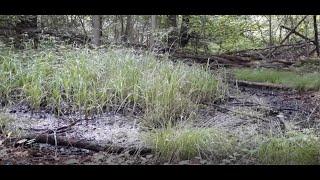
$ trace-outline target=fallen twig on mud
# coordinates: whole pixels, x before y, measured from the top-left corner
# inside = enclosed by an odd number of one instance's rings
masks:
[[[38,131],[38,132],[40,131],[39,135],[40,134],[46,134],[61,133],[65,132],[71,129],[71,127],[75,125],[79,122],[85,119],[79,119],[74,121],[68,125],[56,128],[57,129],[38,129],[32,128],[24,129],[22,130],[27,130]],[[41,132],[42,131],[44,132]]]

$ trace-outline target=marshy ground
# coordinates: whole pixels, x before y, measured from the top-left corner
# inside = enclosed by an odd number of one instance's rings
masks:
[[[3,51],[0,64],[2,85],[0,89],[2,107],[1,112],[0,164],[7,164],[319,164],[320,142],[318,138],[320,117],[319,108],[320,97],[319,88],[319,77],[316,71],[299,78],[293,73],[280,74],[275,70],[240,69],[235,71],[227,69],[211,70],[206,67],[196,65],[190,66],[180,63],[173,63],[168,60],[157,59],[150,55],[135,55],[131,52],[110,50],[105,52],[63,50],[63,53],[49,50],[45,53],[30,52],[16,53]],[[227,73],[234,74],[231,79],[290,85],[292,89],[286,90],[246,86],[229,83]],[[46,136],[49,144],[44,143]]]

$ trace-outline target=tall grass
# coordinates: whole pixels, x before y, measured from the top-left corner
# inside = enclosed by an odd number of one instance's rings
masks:
[[[252,81],[259,82],[265,82],[279,84],[287,85],[296,89],[301,90],[319,90],[320,88],[320,73],[316,72],[312,73],[299,74],[295,72],[287,71],[283,71],[267,69],[237,69],[235,70],[234,71],[235,77],[240,80]]]
[[[144,119],[148,119],[148,122],[162,126],[167,122],[182,118],[186,118],[197,109],[199,103],[206,101],[214,101],[223,97],[224,93],[224,86],[218,75],[213,75],[208,69],[198,66],[190,67],[181,63],[174,63],[165,58],[158,60],[151,54],[147,53],[140,55],[136,55],[129,50],[122,49],[92,50],[84,48],[78,49],[61,48],[57,49],[47,49],[39,51],[27,50],[20,52],[14,52],[10,50],[3,50],[0,55],[0,79],[1,83],[0,90],[1,99],[8,104],[14,104],[19,102],[28,104],[32,109],[37,110],[45,108],[59,114],[78,112],[88,115],[110,111],[117,111],[130,108],[134,109],[139,108],[144,112]]]

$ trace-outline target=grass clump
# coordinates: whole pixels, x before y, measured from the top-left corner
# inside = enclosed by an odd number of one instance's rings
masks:
[[[7,127],[9,123],[13,122],[14,120],[14,119],[0,112],[0,134],[6,134],[10,131],[8,131],[8,127]]]
[[[162,160],[183,160],[190,159],[197,156],[203,157],[204,156],[214,158],[224,157],[228,155],[233,149],[235,141],[225,133],[219,131],[215,129],[209,128],[167,128],[160,130],[156,130],[148,134],[146,141],[154,150],[158,157]]]
[[[258,149],[258,158],[262,164],[267,164],[290,165],[297,164],[295,165],[312,164],[319,164],[320,146],[319,138],[312,133],[300,132],[289,132],[283,137],[273,137],[267,140],[266,142],[262,143]]]
[[[265,82],[269,83],[280,84],[289,86],[298,90],[319,90],[320,88],[320,74],[316,72],[310,73],[300,74],[296,72],[267,69],[236,69],[234,72],[236,79],[249,81],[260,82]]]
[[[144,114],[144,118],[153,125],[165,126],[168,121],[184,118],[188,118],[190,114],[196,110],[199,104],[205,101],[214,101],[224,97],[224,85],[218,75],[214,75],[207,69],[200,66],[190,67],[182,63],[174,63],[165,58],[158,60],[151,54],[145,53],[139,56],[129,50],[125,49],[92,50],[85,48],[64,48],[55,49],[28,50],[14,52],[9,49],[2,51],[0,55],[0,79],[1,83],[0,88],[1,101],[7,104],[25,103],[30,106],[33,110],[48,109],[58,114],[64,114],[78,112],[89,115],[110,111],[118,111],[128,109],[140,109]]]

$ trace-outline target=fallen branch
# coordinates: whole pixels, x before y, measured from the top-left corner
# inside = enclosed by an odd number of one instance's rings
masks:
[[[35,143],[43,143],[53,145],[70,147],[74,147],[98,152],[101,151],[106,151],[110,153],[120,153],[127,152],[132,155],[135,154],[141,154],[139,155],[151,153],[151,149],[149,148],[126,147],[123,147],[110,144],[106,145],[102,145],[90,142],[91,141],[85,140],[81,140],[72,138],[68,138],[63,136],[55,136],[52,134],[32,134],[19,138],[20,139],[26,139],[30,140],[30,139],[34,140]]]
[[[300,37],[304,39],[309,42],[313,42],[311,43],[315,44],[315,41],[314,41],[309,38],[294,30],[282,25],[281,27],[292,32],[294,34],[295,34]]]
[[[300,25],[308,16],[309,15],[307,15],[303,17],[294,28],[290,29],[291,30],[286,36],[280,43],[280,45],[284,43],[290,36],[293,32],[294,34],[294,32]],[[270,54],[272,54],[271,52]]]
[[[285,90],[289,90],[293,89],[292,87],[284,85],[279,84],[265,83],[257,82],[253,82],[237,80],[235,81],[231,81],[230,83],[240,86],[243,86],[257,88],[267,88],[276,89]]]
[[[285,59],[277,59],[269,61],[272,63],[276,62],[277,63],[281,63],[289,66],[295,64],[296,62],[284,60]]]

